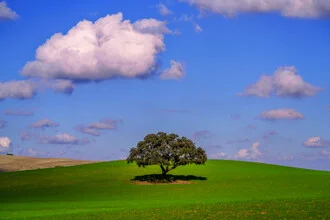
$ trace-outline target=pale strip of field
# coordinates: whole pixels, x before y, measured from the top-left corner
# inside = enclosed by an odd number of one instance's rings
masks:
[[[8,172],[24,170],[29,170],[46,168],[50,168],[60,166],[72,166],[76,165],[93,163],[100,162],[100,161],[75,160],[73,159],[51,158],[38,158],[30,157],[16,156],[0,155],[0,172]]]

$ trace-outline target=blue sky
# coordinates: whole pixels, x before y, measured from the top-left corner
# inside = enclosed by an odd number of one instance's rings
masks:
[[[330,2],[321,0],[307,1],[302,6],[295,0],[271,1],[266,5],[257,5],[261,2],[241,0],[237,3],[226,4],[224,0],[142,1],[63,1],[50,2],[38,0],[30,1],[9,0],[0,4],[0,148],[2,152],[12,152],[19,155],[45,157],[63,157],[102,160],[124,159],[130,147],[134,147],[146,134],[160,131],[171,132],[193,139],[196,144],[206,148],[209,158],[249,160],[319,169],[330,170],[330,73]]]

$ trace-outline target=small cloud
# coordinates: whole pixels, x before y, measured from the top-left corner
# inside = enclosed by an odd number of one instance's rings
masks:
[[[33,116],[34,114],[34,112],[22,110],[14,110],[10,109],[12,110],[8,109],[10,110],[5,110],[4,113],[5,115],[12,116]]]
[[[0,137],[0,153],[4,152],[8,152],[11,148],[11,139],[10,139],[7,137]]]
[[[7,126],[7,122],[4,120],[0,120],[0,129],[5,128]]]
[[[246,96],[269,97],[273,95],[280,97],[295,98],[301,98],[313,96],[317,94],[318,92],[322,90],[321,88],[314,86],[304,81],[301,76],[297,74],[297,71],[295,67],[281,67],[275,72],[273,76],[261,76],[258,82],[247,87],[244,92],[238,95]]]
[[[185,72],[183,67],[181,63],[173,60],[171,60],[171,67],[169,69],[165,69],[163,73],[162,73],[160,77],[164,80],[171,79],[178,79],[176,80],[183,78],[185,76]]]
[[[293,109],[275,109],[273,110],[265,111],[260,114],[259,118],[263,120],[293,120],[304,119],[304,115],[298,112]]]
[[[11,81],[0,83],[0,101],[7,99],[29,99],[33,98],[36,94],[37,92],[37,88],[35,84],[31,81],[29,80],[22,80],[20,81]]]
[[[41,129],[53,127],[58,127],[59,125],[59,123],[58,123],[46,118],[47,119],[43,119],[39,121],[35,122],[34,123],[30,125],[30,127],[35,128],[41,128]]]
[[[0,147],[7,148],[9,148],[11,144],[11,139],[10,139],[7,137],[0,137]]]
[[[202,139],[208,139],[213,137],[212,131],[211,133],[209,130],[200,130],[202,131],[198,131],[194,133],[193,132],[192,139],[198,141]]]
[[[261,143],[257,141],[252,144],[251,149],[241,149],[232,157],[235,159],[254,159],[258,158],[263,155],[262,154],[259,149],[260,144]]]
[[[241,139],[229,141],[226,142],[226,144],[234,144],[247,143],[251,142],[251,140],[247,138],[243,139]]]
[[[196,32],[198,32],[198,33],[203,31],[203,30],[200,26],[199,24],[195,23],[194,22],[194,27]]]
[[[316,137],[311,137],[304,141],[304,146],[307,147],[311,148],[315,148],[330,147],[330,140],[325,140],[323,139],[319,136],[314,136]]]
[[[8,7],[5,1],[1,2],[0,3],[0,20],[14,20],[18,18],[19,18],[18,14],[14,11]]]
[[[76,137],[66,133],[62,133],[64,134],[59,134],[54,136],[50,136],[40,137],[39,142],[41,144],[48,144],[65,145],[73,145],[84,144],[88,144],[89,142],[85,140],[89,140],[87,139],[79,139]]]
[[[167,8],[164,4],[158,4],[157,7],[159,11],[160,14],[164,16],[166,16],[172,14],[173,12]]]
[[[122,121],[120,120],[115,120],[103,119],[105,120],[100,120],[102,121],[92,123],[86,126],[81,125],[76,127],[76,130],[82,133],[88,134],[94,136],[100,136],[101,132],[99,131],[104,130],[115,130],[117,127],[118,123],[122,123]]]
[[[223,152],[219,152],[219,153],[210,154],[209,157],[209,158],[214,159],[222,159],[227,158],[227,154]]]
[[[278,160],[283,161],[290,161],[294,160],[294,157],[291,155],[282,155],[278,157]]]

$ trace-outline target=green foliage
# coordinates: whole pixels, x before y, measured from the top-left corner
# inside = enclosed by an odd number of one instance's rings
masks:
[[[5,154],[8,156],[14,156],[14,154],[10,153]]]
[[[201,165],[207,161],[207,157],[205,152],[201,147],[196,148],[195,144],[190,140],[185,137],[180,137],[175,134],[167,134],[163,132],[159,132],[156,134],[149,134],[145,136],[144,140],[139,142],[136,148],[131,148],[130,153],[127,159],[127,162],[130,163],[136,162],[139,167],[144,167],[150,165],[158,165],[161,167],[163,176],[164,175],[179,166],[190,164],[194,164]]]
[[[130,180],[135,178],[149,178],[148,175],[159,172],[159,166],[149,166],[144,169],[140,169],[134,164],[128,164],[124,161],[115,161],[69,167],[64,167],[7,173],[0,173],[0,219],[51,219],[185,219],[330,219],[330,172],[301,169],[266,164],[236,161],[216,160],[208,160],[204,166],[187,165],[179,167],[171,172],[174,178],[186,179],[193,184],[171,184],[139,185]]]

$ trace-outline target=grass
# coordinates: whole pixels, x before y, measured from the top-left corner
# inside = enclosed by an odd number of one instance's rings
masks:
[[[64,167],[7,173],[0,173],[0,219],[139,219],[143,218],[150,219],[278,219],[330,219],[330,172],[294,168],[256,163],[233,161],[209,160],[205,166],[190,165],[183,167],[179,167],[171,172],[170,180],[181,180],[190,181],[192,184],[160,184],[142,185],[136,184],[131,180],[152,181],[160,172],[160,168],[156,166],[145,168],[139,168],[133,164],[128,164],[124,161],[107,162],[69,167]]]

